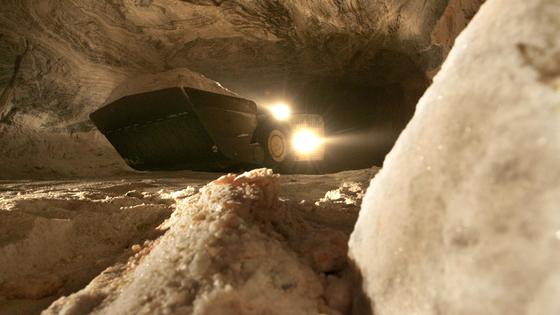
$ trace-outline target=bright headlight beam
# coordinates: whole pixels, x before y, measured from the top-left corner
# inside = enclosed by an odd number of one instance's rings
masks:
[[[292,140],[292,144],[293,148],[297,153],[306,154],[311,153],[316,150],[320,147],[322,143],[322,139],[313,131],[308,129],[300,129],[295,132]]]
[[[286,120],[290,117],[291,113],[291,109],[290,108],[287,104],[283,103],[278,103],[269,107],[269,109],[275,119],[282,121]]]

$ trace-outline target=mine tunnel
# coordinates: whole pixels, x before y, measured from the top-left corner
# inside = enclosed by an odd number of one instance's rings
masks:
[[[560,314],[560,254],[560,197],[560,3],[544,0],[379,0],[293,1],[271,0],[95,0],[33,1],[4,0],[0,14],[0,314],[447,314]]]

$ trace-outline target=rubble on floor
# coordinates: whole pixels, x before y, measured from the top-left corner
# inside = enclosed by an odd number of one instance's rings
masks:
[[[130,179],[119,181],[82,183],[78,182],[43,184],[28,182],[1,185],[0,199],[6,224],[25,224],[30,230],[11,228],[3,229],[20,235],[4,236],[0,251],[7,260],[0,269],[1,314],[24,310],[35,313],[46,307],[57,297],[63,295],[45,312],[54,314],[113,313],[150,313],[183,312],[198,314],[230,314],[235,310],[244,314],[268,313],[272,314],[303,313],[348,314],[352,306],[352,282],[346,258],[348,236],[357,217],[362,194],[358,187],[364,187],[377,169],[316,176],[308,175],[279,176],[263,169],[237,176],[226,175],[203,187],[211,176],[191,181],[187,186],[185,178],[165,179]],[[352,203],[341,202],[333,191],[341,191]],[[314,189],[301,190],[315,181]]]

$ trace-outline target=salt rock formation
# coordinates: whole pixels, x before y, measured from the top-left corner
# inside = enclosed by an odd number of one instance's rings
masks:
[[[109,180],[94,182],[17,182],[3,183],[0,188],[0,261],[0,314],[37,314],[60,296],[70,294],[82,288],[103,270],[131,254],[130,245],[156,238],[162,234],[156,227],[174,211],[175,200],[193,193],[196,187],[202,186],[213,177],[210,173],[203,179],[192,176],[190,180],[128,178],[124,180]]]
[[[281,91],[305,94],[318,90],[320,95],[311,95],[311,102],[329,108],[328,101],[343,99],[331,107],[347,109],[348,103],[363,106],[380,106],[385,98],[388,107],[403,106],[402,117],[395,117],[396,125],[405,124],[416,101],[428,82],[426,75],[431,76],[439,67],[458,33],[475,13],[482,0],[405,1],[401,0],[345,1],[300,0],[296,1],[240,0],[215,1],[125,0],[102,2],[96,0],[36,1],[5,0],[0,15],[0,156],[4,162],[0,167],[0,178],[15,177],[101,175],[125,169],[124,164],[102,136],[94,132],[86,116],[106,101],[113,89],[126,80],[139,74],[154,73],[185,67],[203,74],[254,100],[267,99]],[[347,94],[355,96],[355,89],[366,95],[380,94],[370,99],[356,97],[349,103]]]
[[[183,200],[164,226],[170,228],[165,234],[153,242],[132,249],[137,253],[125,263],[118,264],[106,270],[81,291],[56,301],[43,314],[171,314],[337,314],[350,312],[352,300],[351,283],[346,267],[347,234],[330,228],[310,223],[301,214],[278,199],[278,177],[269,170],[261,169],[237,176],[226,175],[205,186],[199,193]]]
[[[209,91],[220,94],[239,97],[240,96],[221,86],[221,84],[206,77],[198,73],[189,70],[185,68],[178,68],[155,74],[146,74],[135,77],[122,83],[113,90],[107,99],[105,103],[110,103],[123,97],[130,95],[148,92],[168,88],[180,86],[190,87],[201,90]]]
[[[518,314],[547,315],[560,314],[560,211],[560,82],[560,2],[545,0],[494,0],[486,3],[464,32],[459,36],[447,60],[418,105],[414,117],[387,158],[384,167],[372,182],[366,194],[355,230],[350,239],[350,254],[364,277],[363,287],[373,304],[376,315],[401,314]]]

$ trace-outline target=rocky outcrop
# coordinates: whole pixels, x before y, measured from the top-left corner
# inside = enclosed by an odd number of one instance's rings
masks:
[[[93,129],[86,116],[102,104],[114,88],[126,79],[141,74],[152,73],[183,67],[199,72],[235,91],[260,103],[283,97],[305,107],[315,106],[318,112],[335,117],[349,117],[348,121],[365,117],[383,117],[395,126],[383,147],[381,156],[409,118],[417,99],[428,83],[426,75],[430,76],[437,70],[458,33],[476,11],[482,0],[404,1],[400,0],[352,1],[247,1],[243,0],[225,1],[114,0],[101,2],[93,0],[31,1],[3,0],[0,16],[0,125],[3,148],[0,157],[10,159],[11,168],[0,167],[0,177],[28,176],[32,173],[50,176],[57,173],[68,176],[90,174],[83,165],[76,166],[75,156],[92,156],[90,163],[100,172],[125,169],[105,140],[86,132]],[[65,156],[59,156],[59,142],[90,148],[84,152],[65,151]],[[12,156],[31,157],[42,155],[42,163],[31,161],[19,162]],[[62,160],[75,168],[74,173],[55,162]],[[9,145],[13,138],[21,140],[13,148]],[[68,134],[78,134],[84,141],[77,141]],[[20,151],[27,146],[38,149]],[[338,126],[342,129],[354,126]]]
[[[363,287],[373,303],[375,314],[528,314],[551,315],[559,313],[560,273],[560,212],[560,167],[560,72],[560,4],[556,1],[493,0],[485,4],[469,26],[458,38],[444,65],[419,103],[414,117],[387,158],[384,167],[371,184],[366,194],[355,230],[350,239],[350,254],[364,277]]]
[[[114,299],[120,299],[120,292],[138,292],[138,285],[129,285],[128,280],[144,274],[154,281],[149,286],[157,296],[152,313],[162,313],[169,306],[174,309],[196,309],[191,300],[180,300],[181,296],[199,297],[198,305],[204,305],[211,292],[215,293],[211,301],[219,301],[222,294],[244,305],[263,302],[263,298],[246,291],[240,296],[221,291],[224,286],[211,282],[218,278],[233,282],[225,283],[241,290],[247,275],[257,287],[268,279],[273,279],[272,287],[264,283],[263,288],[273,294],[273,287],[293,278],[277,260],[302,269],[297,288],[290,283],[278,293],[285,298],[294,297],[312,306],[344,312],[350,308],[351,299],[350,275],[346,266],[347,240],[357,217],[364,189],[378,168],[323,175],[286,175],[279,177],[261,170],[236,178],[228,176],[203,188],[208,182],[217,178],[219,174],[186,171],[134,174],[116,179],[0,182],[0,310],[0,314],[38,314],[60,299],[49,311],[59,313],[106,312],[117,307],[126,313],[133,305],[124,306]],[[182,264],[196,256],[195,269],[184,270]],[[184,292],[185,286],[167,286],[168,281],[185,283],[193,291]],[[240,207],[229,208],[234,200],[244,204]],[[269,258],[262,251],[275,254]],[[231,226],[238,219],[239,227]]]
[[[98,182],[52,182],[35,185],[24,182],[4,184],[0,188],[0,281],[0,314],[38,314],[60,296],[69,294],[82,288],[104,269],[132,254],[131,245],[151,241],[164,232],[155,228],[173,212],[176,200],[194,193],[196,188],[211,179],[213,175],[206,175],[208,179],[190,180],[187,188],[184,180],[127,178],[126,182],[121,180]],[[176,192],[175,185],[185,189]]]
[[[310,218],[322,212],[335,212],[334,206],[318,205],[312,210],[300,207],[298,198],[290,194],[291,200],[277,197],[280,192],[280,178],[269,170],[259,169],[238,176],[230,174],[223,176],[204,187],[197,193],[177,202],[177,209],[159,229],[169,229],[160,238],[131,247],[135,254],[128,260],[122,260],[106,270],[80,291],[57,300],[42,314],[167,314],[172,313],[195,314],[348,314],[352,307],[352,295],[351,276],[347,267],[347,233]],[[357,207],[336,210],[337,212],[356,215]],[[309,187],[309,180],[298,178],[304,184]],[[321,176],[323,185],[332,182]],[[313,199],[313,194],[307,191],[305,197]],[[368,177],[369,171],[358,174]],[[329,221],[337,223],[337,216]]]

